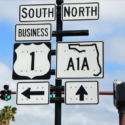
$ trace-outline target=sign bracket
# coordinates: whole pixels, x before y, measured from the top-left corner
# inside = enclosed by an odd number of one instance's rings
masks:
[[[60,35],[63,36],[88,36],[89,34],[89,30],[70,30],[68,31],[53,31],[52,34],[53,37]]]

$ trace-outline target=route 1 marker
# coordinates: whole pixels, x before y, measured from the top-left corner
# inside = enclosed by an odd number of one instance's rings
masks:
[[[99,88],[98,81],[69,81],[71,82],[66,82],[65,85],[65,104],[70,105],[86,105],[90,104],[90,105],[94,104],[98,104],[99,102]]]
[[[14,80],[26,80],[43,79],[50,79],[51,61],[51,52],[50,54],[51,47],[51,43],[21,43],[18,43],[14,44],[14,51],[13,68],[13,76],[12,76]]]
[[[56,78],[59,79],[84,79],[103,78],[104,76],[104,46],[103,41],[88,41],[84,42],[63,42],[65,43],[59,42],[57,44],[57,50],[56,71]]]
[[[17,105],[35,105],[39,104],[43,105],[42,104],[46,105],[49,104],[49,90],[50,90],[49,86],[49,82],[21,82],[17,84],[17,92],[16,101]]]

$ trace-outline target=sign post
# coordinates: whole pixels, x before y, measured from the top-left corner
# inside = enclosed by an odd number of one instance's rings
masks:
[[[57,32],[60,31],[64,30],[63,29],[63,22],[61,20],[61,5],[63,2],[63,0],[56,0],[57,8],[57,13],[56,28]],[[61,102],[57,103],[55,103],[55,125],[61,125]],[[56,79],[55,82],[55,86],[62,86],[62,80],[60,80]],[[60,97],[61,99],[61,94],[62,96],[61,91],[60,89],[60,91],[56,91],[55,96],[56,97]],[[59,34],[56,38],[56,43],[58,41],[62,41],[62,36],[60,35]]]

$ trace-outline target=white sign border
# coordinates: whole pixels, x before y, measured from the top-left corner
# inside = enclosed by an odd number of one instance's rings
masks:
[[[16,98],[16,104],[19,105],[48,105],[50,102],[50,96],[49,98],[50,92],[50,83],[48,81],[40,82],[36,81],[38,82],[33,81],[35,82],[18,82],[17,85]],[[46,83],[44,82],[48,83],[48,103],[42,103],[36,104],[38,103],[32,104],[19,104],[17,103],[18,97],[18,84],[21,83],[35,83],[33,84],[38,83]]]
[[[65,82],[65,88],[64,86],[65,96],[65,100],[64,101],[66,102],[63,102],[67,105],[95,105],[99,104],[99,82],[97,81],[69,81]],[[75,103],[70,104],[67,104],[66,101],[66,84],[68,84],[68,82],[73,82],[71,83],[76,82],[97,82],[97,94],[98,102],[96,103],[86,103],[78,104],[80,103],[74,104]]]
[[[36,41],[38,42],[39,41],[39,42],[42,41],[51,41],[52,39],[52,25],[49,23],[45,24],[16,24],[15,27],[15,41],[18,42],[26,42],[24,41],[28,42],[33,41],[31,42]],[[18,25],[50,25],[50,40],[20,40],[16,40],[16,26]]]
[[[54,4],[29,4],[27,5],[20,5],[19,8],[19,21],[22,22],[43,22],[46,21],[44,22],[49,21],[55,21],[56,19],[56,5]],[[39,20],[27,21],[21,21],[21,6],[41,6],[44,5],[44,6],[47,5],[45,6],[50,5],[54,5],[55,7],[55,11],[54,14],[55,12],[55,16],[54,20],[41,20],[37,21]]]
[[[56,74],[56,79],[100,79],[104,78],[104,42],[102,41],[85,41],[71,42],[62,42],[58,41],[56,44],[56,71],[55,76]],[[57,66],[58,62],[57,64],[58,53],[58,49],[57,44],[60,43],[65,43],[63,44],[68,43],[72,43],[77,44],[79,42],[84,42],[82,43],[87,42],[102,42],[102,50],[103,48],[102,52],[103,58],[102,57],[103,61],[102,59],[103,64],[102,62],[103,72],[102,71],[103,75],[102,77],[83,77],[75,78],[77,77],[71,78],[72,77],[68,78],[63,77],[57,78]]]
[[[89,3],[65,3],[61,4],[61,13],[62,11],[61,16],[61,20],[64,21],[82,21],[86,20],[84,21],[89,20],[99,20],[99,3],[97,2],[91,2]],[[74,4],[94,4],[92,3],[97,3],[98,5],[98,19],[75,19],[63,20],[63,5],[66,4],[64,5],[69,4],[69,5]]]

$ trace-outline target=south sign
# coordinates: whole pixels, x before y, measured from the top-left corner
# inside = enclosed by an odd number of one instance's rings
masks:
[[[20,22],[30,22],[45,21],[55,21],[56,17],[56,9],[55,4],[44,4],[40,5],[41,4],[37,5],[21,5],[19,8],[19,12],[20,12],[19,14],[19,18]]]

